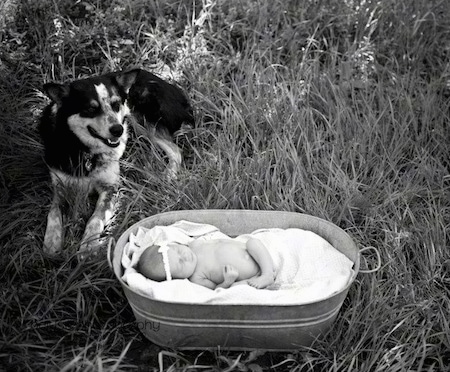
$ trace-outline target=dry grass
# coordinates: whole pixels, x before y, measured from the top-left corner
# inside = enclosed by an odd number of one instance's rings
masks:
[[[450,3],[445,1],[363,0],[296,1],[238,0],[169,1],[115,0],[100,2],[74,2],[67,0],[22,1],[8,0],[0,5],[0,202],[1,279],[0,332],[0,364],[6,370],[119,371],[123,370],[358,371],[446,371],[450,362],[450,267],[449,238],[450,210],[449,111]],[[122,163],[123,176],[118,213],[108,232],[117,239],[124,229],[145,216],[168,210],[211,208],[241,208],[297,211],[322,217],[346,229],[360,246],[375,246],[381,253],[383,266],[377,273],[358,276],[330,333],[309,348],[289,353],[259,353],[216,351],[181,352],[162,350],[141,337],[129,306],[105,260],[79,264],[74,257],[91,205],[80,195],[68,195],[72,206],[67,223],[66,252],[58,261],[49,259],[40,251],[51,194],[35,122],[46,100],[37,92],[45,80],[64,80],[137,65],[181,82],[196,108],[197,128],[178,138],[187,162],[177,181],[169,182],[161,177],[165,162],[146,139],[140,137],[129,147]]]

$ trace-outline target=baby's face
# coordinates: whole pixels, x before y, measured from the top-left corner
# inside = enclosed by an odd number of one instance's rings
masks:
[[[197,263],[197,257],[193,251],[186,245],[171,245],[167,252],[169,261],[170,270],[171,274],[174,279],[182,279],[189,278],[194,273]]]

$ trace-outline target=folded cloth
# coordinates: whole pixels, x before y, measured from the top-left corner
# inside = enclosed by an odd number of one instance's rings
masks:
[[[124,248],[122,259],[124,274],[122,278],[136,293],[162,301],[169,302],[223,304],[294,305],[319,301],[328,297],[346,287],[354,275],[353,262],[333,247],[323,238],[312,232],[294,228],[286,229],[261,229],[249,234],[239,236],[233,239],[245,242],[251,237],[259,239],[267,248],[273,259],[276,270],[275,283],[266,289],[257,289],[247,285],[239,285],[226,289],[221,288],[214,290],[193,283],[186,279],[177,279],[169,281],[157,282],[146,278],[136,270],[137,263],[142,252],[151,245],[162,245],[174,243],[187,244],[195,239],[232,239],[218,230],[215,226],[181,221],[169,226],[156,226],[150,229],[139,228],[136,234],[131,234],[128,242]]]

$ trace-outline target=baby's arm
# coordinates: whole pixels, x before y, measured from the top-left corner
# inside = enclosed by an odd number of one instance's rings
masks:
[[[230,265],[226,265],[223,267],[223,271],[224,281],[216,286],[216,288],[228,288],[232,286],[234,284],[236,280],[239,275],[239,273],[234,266]]]
[[[254,287],[259,288],[264,288],[270,285],[274,282],[274,264],[272,258],[270,254],[262,242],[254,238],[250,238],[246,244],[246,248],[248,252],[256,262],[259,266],[261,272],[260,276],[254,277],[248,280],[248,284]]]
[[[238,271],[231,265],[225,265],[223,268],[223,272],[224,280],[222,283],[218,284],[205,277],[202,277],[198,275],[193,275],[190,279],[191,282],[204,286],[211,289],[222,288],[229,288],[236,280],[239,275]]]
[[[192,282],[206,287],[211,289],[215,289],[216,287],[216,283],[204,277],[201,277],[195,275],[188,279]]]

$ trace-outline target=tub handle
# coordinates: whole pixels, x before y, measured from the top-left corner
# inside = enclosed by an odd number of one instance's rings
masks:
[[[114,254],[112,251],[113,247],[115,247],[115,241],[114,237],[110,237],[108,242],[107,251],[107,258],[108,264],[111,270],[114,271],[113,265],[113,261]]]
[[[372,250],[375,251],[377,258],[377,265],[372,269],[368,269],[366,270],[360,269],[359,272],[365,274],[376,272],[380,270],[382,265],[381,258],[381,256],[378,249],[376,247],[370,246],[369,246],[362,248],[359,252],[361,256],[364,252]]]

